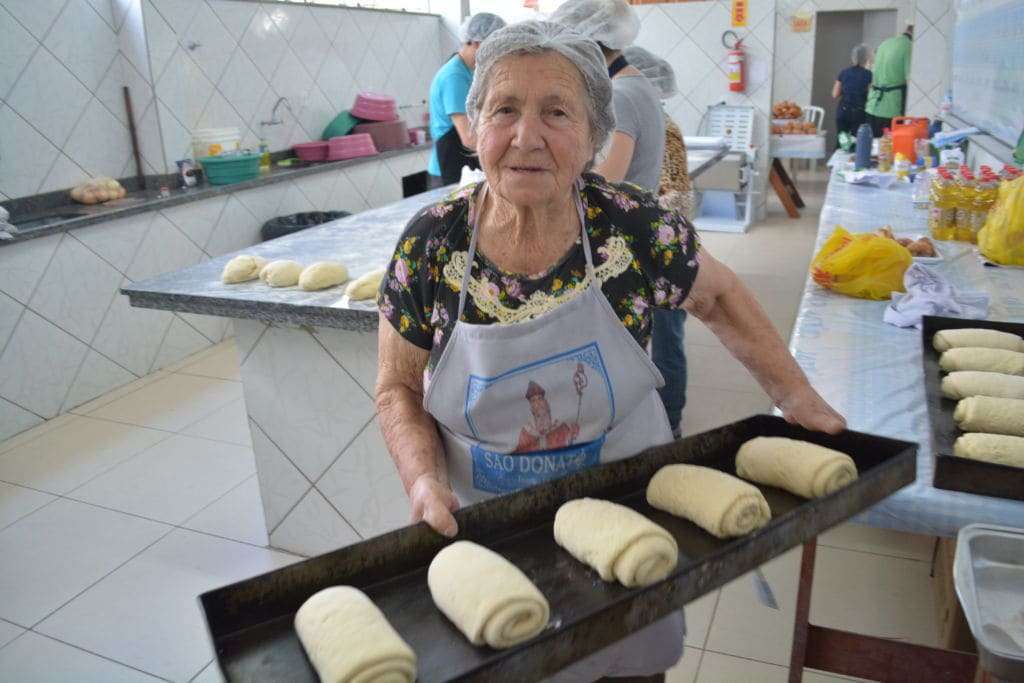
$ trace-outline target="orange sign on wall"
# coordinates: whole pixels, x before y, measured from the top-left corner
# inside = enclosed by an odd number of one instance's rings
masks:
[[[791,25],[792,31],[796,33],[805,32],[810,32],[812,28],[813,16],[810,12],[798,12],[791,17]]]
[[[731,25],[735,28],[747,26],[748,14],[748,6],[749,0],[732,0],[732,12],[731,10],[732,21]]]

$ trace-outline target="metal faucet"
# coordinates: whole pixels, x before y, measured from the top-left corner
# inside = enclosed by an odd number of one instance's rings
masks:
[[[282,103],[291,115],[295,117],[294,111],[292,109],[290,103],[286,97],[279,97],[272,110],[270,121],[260,121],[260,127],[267,126],[279,125],[283,123],[282,119],[278,118],[278,109]]]

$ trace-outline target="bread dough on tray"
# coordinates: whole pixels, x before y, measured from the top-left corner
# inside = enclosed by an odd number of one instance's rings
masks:
[[[309,265],[300,274],[298,284],[305,291],[317,291],[340,284],[348,279],[348,269],[342,264],[335,261],[320,261]]]
[[[440,550],[428,568],[428,585],[435,604],[474,645],[487,645],[496,649],[508,648],[534,637],[544,629],[549,620],[549,606],[545,597],[522,571],[502,556],[487,548],[468,541],[458,541]]]
[[[858,475],[853,459],[841,452],[808,442],[780,437],[757,437],[744,443],[736,455],[736,471],[740,477],[786,490],[796,495],[810,499],[826,496],[856,480]]]
[[[322,683],[412,683],[416,678],[416,655],[390,624],[382,613],[364,593],[352,586],[335,586],[320,591],[308,599],[297,611],[294,622],[299,638]]]
[[[943,395],[948,398],[956,400],[973,396],[988,396],[1002,398],[1024,399],[1024,376],[1018,376],[992,372],[970,371],[957,371],[948,374],[942,380],[941,384]]]
[[[771,520],[771,510],[765,498],[758,488],[738,478],[711,468],[685,464],[676,464],[663,467],[656,473],[647,486],[646,494],[648,502],[654,507],[691,521],[716,537],[723,538],[742,536],[766,525]]]
[[[973,347],[956,347],[942,353],[939,362],[940,367],[947,372],[967,370],[1002,373],[1014,375],[1024,375],[1024,353],[1000,349]]]
[[[1024,400],[988,397],[984,396],[975,396],[960,400],[955,408],[953,417],[960,429],[967,432],[980,432],[992,434],[1002,434],[1016,436],[1024,436]]]
[[[1020,468],[1024,468],[1024,437],[1006,435],[979,433],[969,433],[959,437],[954,444],[954,455],[965,458],[1006,465]]]
[[[257,279],[262,268],[267,264],[267,260],[262,257],[242,254],[233,258],[226,263],[221,275],[221,279],[224,284],[236,284],[252,280]]]
[[[973,347],[1002,349],[1020,352],[1024,352],[1024,342],[1020,335],[998,330],[977,328],[955,328],[937,331],[934,335],[932,342],[935,349],[940,352],[959,347]]]
[[[276,260],[269,263],[260,270],[259,278],[271,287],[288,287],[293,286],[298,283],[299,277],[303,269],[301,264],[292,260]]]
[[[580,561],[594,568],[605,581],[618,581],[628,587],[645,586],[664,579],[675,567],[678,561],[678,545],[669,532],[632,509],[609,501],[589,498],[583,498],[564,503],[556,513],[554,524],[554,536],[557,543]]]
[[[351,300],[366,300],[375,298],[386,271],[382,268],[367,273],[349,283],[346,288],[345,293]]]

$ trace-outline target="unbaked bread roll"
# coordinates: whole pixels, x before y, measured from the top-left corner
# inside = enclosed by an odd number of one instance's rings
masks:
[[[1018,436],[978,433],[961,435],[954,444],[954,455],[965,458],[1024,468],[1024,438]]]
[[[583,498],[564,503],[556,513],[554,524],[554,536],[557,543],[580,561],[594,568],[605,582],[616,580],[628,587],[649,585],[665,578],[676,566],[678,559],[678,546],[671,534],[639,513],[625,506],[603,500]]]
[[[385,269],[381,268],[367,273],[361,276],[348,284],[345,293],[351,300],[361,300],[374,299],[380,287],[380,284],[385,274]]]
[[[992,372],[1016,375],[1024,375],[1024,353],[1000,349],[973,347],[956,347],[943,352],[938,363],[942,369],[948,372],[955,371],[975,371]]]
[[[941,330],[933,334],[933,345],[936,350],[942,352],[959,347],[973,347],[1003,349],[1013,351],[1024,352],[1024,340],[1018,335],[1011,333],[997,330],[976,328],[960,328]]]
[[[298,281],[303,268],[301,264],[295,261],[289,260],[275,260],[265,265],[261,270],[259,276],[262,281],[272,287],[285,287],[294,286]]]
[[[522,571],[502,556],[487,548],[468,541],[458,541],[444,548],[435,556],[428,569],[428,587],[436,605],[475,646],[486,644],[495,649],[508,648],[534,637],[544,629],[549,620],[549,606],[545,597]]]
[[[944,377],[941,384],[943,394],[948,398],[957,400],[974,396],[988,396],[992,397],[1024,399],[1024,377],[991,372],[969,371],[957,371],[949,374]]]
[[[261,270],[267,263],[266,259],[256,256],[242,254],[235,257],[228,261],[225,265],[221,275],[222,282],[226,284],[235,284],[257,279]]]
[[[808,442],[780,437],[757,437],[744,443],[736,455],[736,471],[740,477],[786,490],[794,494],[808,499],[826,496],[856,480],[858,475],[854,460],[844,453]]]
[[[649,482],[646,492],[647,501],[654,507],[691,521],[718,538],[743,536],[766,525],[771,520],[771,510],[762,493],[754,486],[738,478],[712,468],[683,464],[663,466]]]
[[[1001,434],[1017,436],[1024,436],[1024,400],[1018,399],[997,398],[984,396],[975,396],[960,400],[955,408],[953,417],[960,429],[969,432],[982,432],[992,434]]]
[[[363,592],[351,586],[336,586],[319,591],[308,599],[297,611],[294,622],[299,638],[322,683],[412,683],[416,678],[416,657],[414,652],[389,623],[383,614]]]
[[[340,284],[348,279],[348,270],[343,264],[333,261],[321,261],[308,265],[301,273],[298,280],[299,287],[306,291],[316,291]]]

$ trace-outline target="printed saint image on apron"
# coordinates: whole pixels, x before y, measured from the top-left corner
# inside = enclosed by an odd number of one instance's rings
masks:
[[[611,384],[598,344],[591,344],[528,364],[489,378],[470,376],[467,385],[465,414],[469,431],[480,442],[471,447],[474,486],[484,491],[502,493],[533,485],[599,464],[605,433],[612,425],[615,409]],[[484,440],[480,435],[489,435],[492,440]]]

